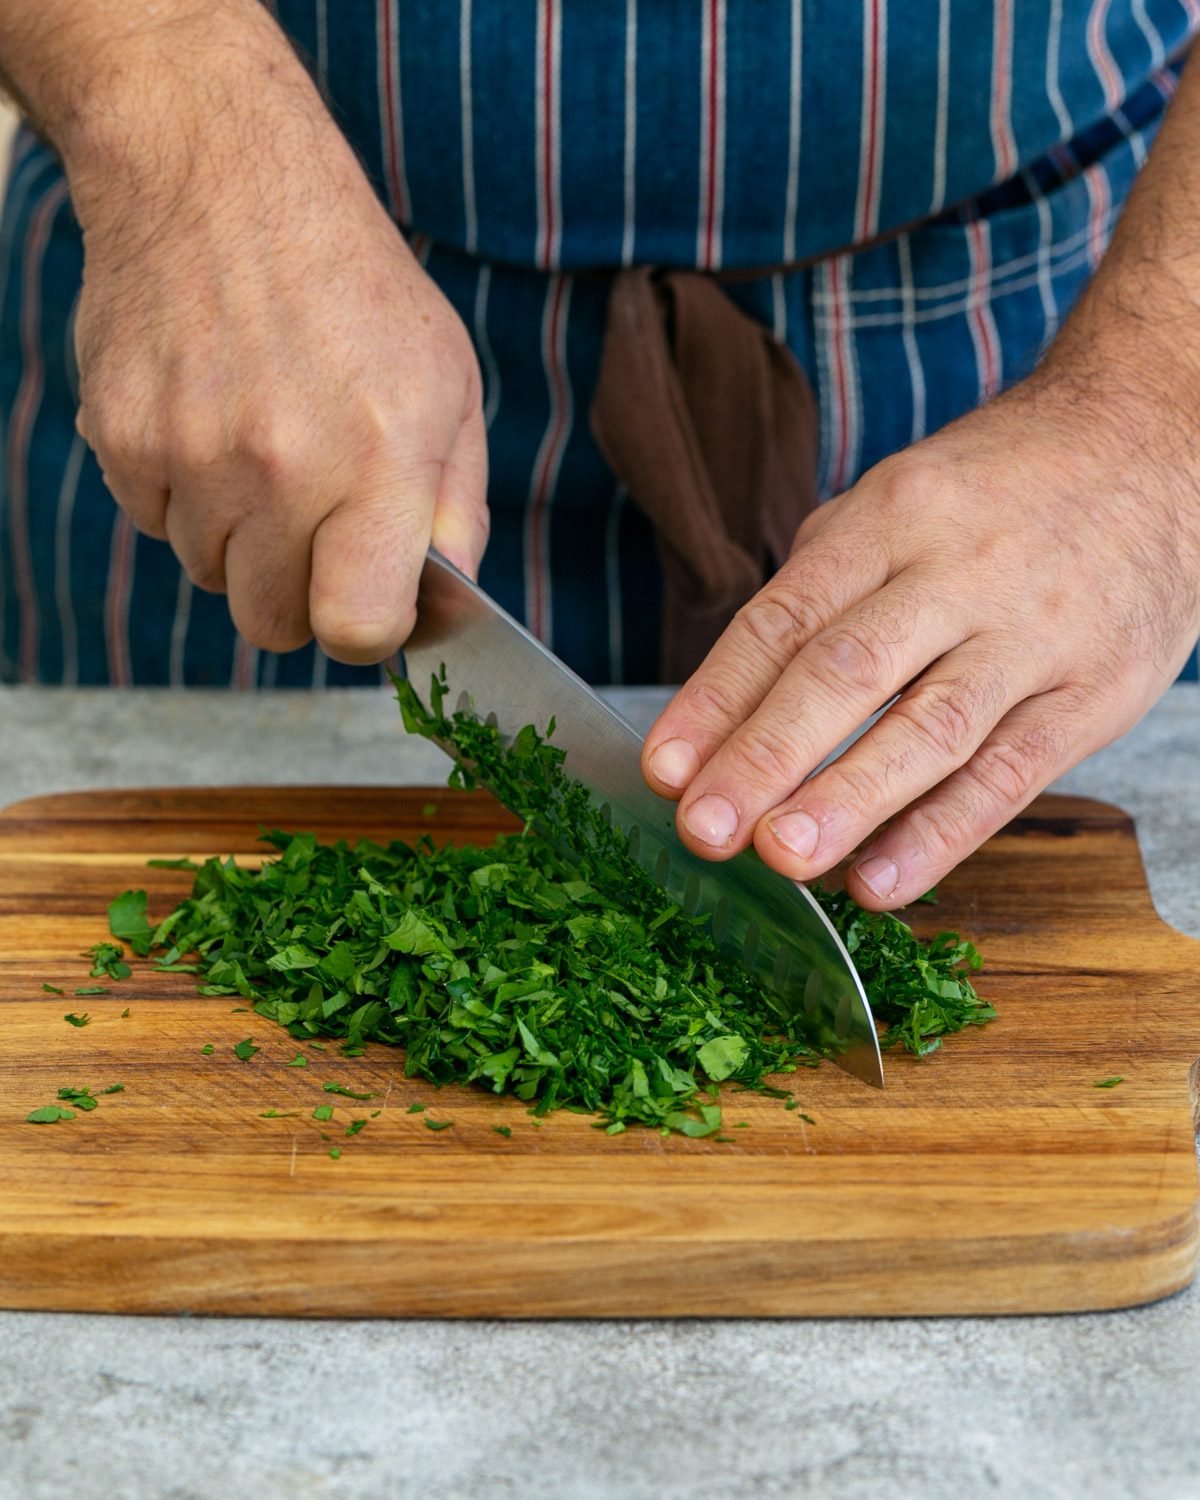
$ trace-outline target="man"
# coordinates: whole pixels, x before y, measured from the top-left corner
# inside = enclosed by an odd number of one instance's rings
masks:
[[[707,560],[687,550],[701,518],[651,501],[658,474],[642,442],[638,486],[618,483],[645,389],[667,450],[730,535],[730,556],[760,564],[799,481],[780,481],[804,440],[809,380],[821,414],[819,489],[835,497],[803,520],[791,555],[737,613],[648,736],[644,766],[651,786],[678,801],[681,836],[716,860],[750,845],[786,875],[810,879],[858,848],[847,884],[866,906],[897,907],[931,885],[1062,771],[1131,726],[1188,662],[1199,628],[1200,83],[1172,65],[1200,23],[1195,0],[1013,0],[807,5],[761,0],[459,0],[277,0],[277,20],[253,0],[0,0],[0,65],[52,152],[23,136],[8,193],[2,387],[7,447],[2,654],[9,677],[46,680],[312,682],[333,662],[378,663],[406,638],[427,542],[474,574],[493,526],[482,581],[587,676],[645,680]],[[842,761],[805,783],[826,752],[898,692],[899,702]],[[768,447],[776,476],[728,499]],[[642,265],[677,270],[637,281]]]

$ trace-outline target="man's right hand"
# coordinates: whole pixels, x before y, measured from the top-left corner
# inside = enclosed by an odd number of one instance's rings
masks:
[[[382,660],[400,646],[413,625],[417,581],[428,542],[474,575],[487,540],[486,447],[477,362],[464,326],[408,250],[280,31],[254,0],[208,6],[159,4],[152,23],[137,0],[87,0],[92,9],[128,12],[128,35],[106,44],[109,84],[99,93],[93,72],[87,101],[59,138],[85,246],[84,286],[75,327],[81,382],[80,430],[94,449],[112,493],[141,531],[167,540],[198,587],[228,593],[233,621],[251,643],[276,651],[294,650],[314,635],[328,655],[354,664]]]

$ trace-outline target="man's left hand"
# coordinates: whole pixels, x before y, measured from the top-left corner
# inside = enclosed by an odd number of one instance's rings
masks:
[[[873,910],[895,908],[922,894],[1064,771],[1129,728],[1174,679],[1200,631],[1200,468],[1193,412],[1177,410],[1168,379],[1151,391],[1138,376],[1067,353],[997,400],[868,472],[851,490],[820,508],[801,528],[791,559],[738,616],[647,737],[642,766],[651,787],[679,801],[678,828],[688,846],[709,858],[725,859],[752,844],[767,864],[796,880],[817,877],[858,849],[846,881],[851,895]],[[896,693],[899,699],[841,759],[805,781],[826,756]]]

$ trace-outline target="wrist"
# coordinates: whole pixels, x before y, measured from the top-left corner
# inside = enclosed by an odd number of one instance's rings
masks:
[[[76,212],[85,230],[104,216],[122,215],[135,206],[140,216],[157,202],[172,203],[211,176],[220,177],[253,159],[273,135],[302,125],[310,134],[316,121],[336,131],[306,73],[283,34],[258,0],[225,0],[199,12],[195,6],[175,5],[169,18],[107,38],[90,56],[87,79],[62,80],[62,106],[51,114],[46,129],[63,160]]]

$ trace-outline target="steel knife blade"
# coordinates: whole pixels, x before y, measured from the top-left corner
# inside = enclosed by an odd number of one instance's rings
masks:
[[[839,1066],[874,1086],[883,1086],[883,1071],[875,1025],[863,987],[843,943],[810,892],[746,852],[722,863],[707,861],[688,850],[675,831],[674,806],[647,787],[640,770],[641,738],[600,696],[452,564],[431,549],[423,570],[418,598],[417,625],[404,650],[407,674],[424,697],[430,677],[444,667],[451,692],[450,707],[469,707],[483,719],[492,718],[504,738],[511,739],[528,723],[543,731],[552,717],[557,722],[552,742],[565,752],[564,769],[627,837],[631,856],[687,914],[709,914],[714,938],[723,952],[747,968],[794,1012],[803,1011]]]

